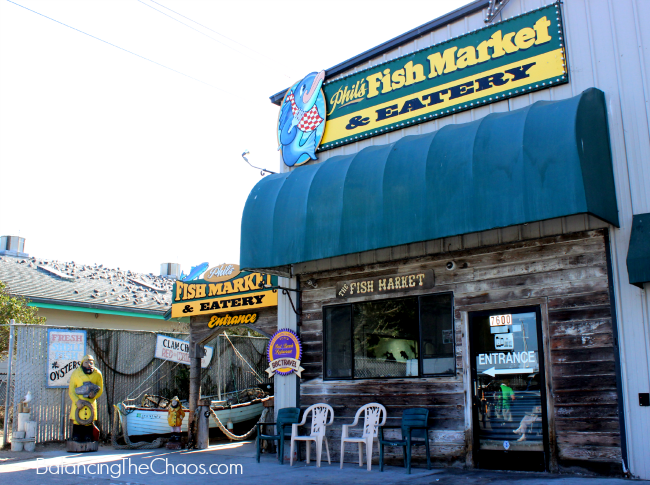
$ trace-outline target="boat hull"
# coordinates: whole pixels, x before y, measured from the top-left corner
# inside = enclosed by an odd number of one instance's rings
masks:
[[[126,408],[127,413],[126,418],[129,436],[159,434],[166,434],[171,433],[171,429],[167,421],[168,414],[166,409],[138,408],[130,408]],[[261,401],[256,403],[240,405],[230,408],[214,410],[224,426],[230,420],[233,424],[258,418],[263,413],[264,405]],[[189,410],[187,410],[181,426],[181,432],[187,432]],[[218,427],[216,421],[210,414],[209,423],[210,428],[214,428]]]

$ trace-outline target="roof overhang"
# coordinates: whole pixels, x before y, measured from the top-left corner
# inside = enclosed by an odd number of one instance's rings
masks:
[[[29,306],[33,306],[39,308],[43,308],[59,310],[92,313],[117,315],[122,316],[157,319],[164,319],[165,311],[158,311],[142,309],[133,309],[121,307],[117,307],[110,305],[102,305],[80,302],[49,299],[43,298],[27,297]]]
[[[354,154],[334,157],[322,163],[304,166],[290,172],[264,177],[250,192],[242,218],[240,264],[241,268],[274,268],[297,263],[584,213],[593,215],[615,226],[619,225],[604,93],[592,88],[575,97],[559,101],[540,101],[519,110],[491,114],[474,122],[446,126],[435,132],[402,138],[393,144],[367,147]]]

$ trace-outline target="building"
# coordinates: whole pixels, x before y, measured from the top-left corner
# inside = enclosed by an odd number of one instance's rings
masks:
[[[171,331],[176,322],[165,321],[164,316],[171,306],[171,291],[175,278],[171,277],[137,273],[127,270],[106,268],[102,265],[89,265],[72,262],[62,262],[33,257],[23,252],[24,239],[19,254],[6,248],[0,256],[0,281],[6,284],[8,293],[27,298],[30,305],[39,308],[38,315],[46,317],[47,325],[95,328],[158,331]]]
[[[404,407],[425,407],[430,410],[432,457],[438,464],[461,463],[471,467],[560,471],[577,469],[650,478],[649,317],[650,249],[646,230],[650,209],[648,71],[650,5],[632,0],[503,1],[498,4],[479,0],[326,70],[322,87],[328,114],[316,160],[295,158],[280,173],[264,177],[251,192],[242,219],[241,268],[280,275],[280,285],[298,287],[302,296],[302,313],[297,319],[279,303],[278,327],[298,330],[303,342],[303,379],[276,376],[276,407],[327,402],[335,408],[334,439],[359,406],[376,400],[386,406],[391,424],[397,424]],[[296,98],[284,90],[270,99],[282,107]],[[314,72],[312,87],[323,77]]]

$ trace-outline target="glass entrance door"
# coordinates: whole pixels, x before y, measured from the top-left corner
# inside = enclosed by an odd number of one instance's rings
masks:
[[[483,312],[469,313],[471,366],[472,370],[473,416],[475,465],[480,468],[512,470],[546,470],[548,461],[548,445],[542,339],[540,311],[538,307],[526,307]]]

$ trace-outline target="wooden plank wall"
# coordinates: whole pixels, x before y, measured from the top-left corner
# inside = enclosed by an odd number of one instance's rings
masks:
[[[370,264],[301,275],[304,313],[301,335],[304,347],[302,365],[305,369],[300,391],[301,408],[320,402],[328,403],[334,408],[336,418],[329,434],[332,451],[337,458],[340,448],[340,426],[351,421],[357,408],[374,400],[387,406],[390,424],[398,424],[403,408],[421,406],[429,408],[433,430],[430,436],[433,463],[464,463],[468,444],[464,414],[463,356],[467,343],[462,334],[460,308],[472,305],[545,298],[547,302],[551,352],[548,361],[552,375],[550,399],[554,402],[557,443],[553,443],[560,467],[577,466],[608,471],[620,467],[621,455],[614,360],[614,353],[605,243],[606,230],[589,231],[383,263]],[[436,285],[434,289],[410,294],[452,291],[454,295],[457,368],[456,377],[326,381],[322,379],[323,344],[322,305],[342,303],[335,295],[335,286],[338,281],[418,271],[431,268],[435,272]],[[356,447],[349,446],[348,461],[356,461]],[[455,260],[459,269],[448,271],[444,265],[451,260]],[[318,284],[315,289],[303,283],[311,278]],[[406,296],[398,292],[390,297]]]

